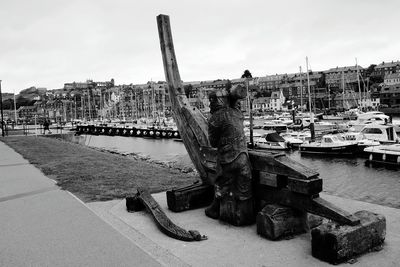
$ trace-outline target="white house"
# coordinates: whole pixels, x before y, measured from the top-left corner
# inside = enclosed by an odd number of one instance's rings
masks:
[[[282,90],[278,90],[280,91],[276,91],[272,92],[271,97],[271,109],[275,111],[278,110],[282,110],[282,106],[285,101],[285,98],[282,92]]]
[[[271,107],[271,98],[269,97],[259,97],[261,98],[254,99],[253,102],[253,110],[263,110],[261,111],[269,110]]]

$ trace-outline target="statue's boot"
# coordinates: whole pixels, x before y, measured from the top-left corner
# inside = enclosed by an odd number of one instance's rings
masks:
[[[251,198],[244,200],[235,199],[232,195],[227,195],[221,199],[220,210],[220,220],[224,221],[236,226],[250,225],[250,224],[254,223],[255,219],[254,206],[253,199]]]
[[[217,219],[219,218],[220,208],[220,200],[216,198],[215,197],[212,203],[209,207],[205,209],[205,212],[206,216],[211,217],[209,218]]]

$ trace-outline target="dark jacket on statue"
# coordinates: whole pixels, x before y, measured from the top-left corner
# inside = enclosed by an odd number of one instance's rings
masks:
[[[218,160],[220,164],[225,164],[230,163],[236,159],[241,153],[247,153],[247,146],[243,126],[244,117],[239,109],[228,107],[221,107],[213,113],[209,120],[208,126],[210,145],[218,149]]]

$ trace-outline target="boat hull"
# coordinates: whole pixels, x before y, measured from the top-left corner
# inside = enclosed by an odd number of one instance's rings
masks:
[[[357,153],[358,149],[359,149],[357,144],[345,144],[347,145],[328,146],[330,147],[325,146],[309,145],[301,145],[300,148],[300,153],[309,154],[316,154],[337,155],[353,155]]]
[[[258,149],[276,150],[288,150],[288,146],[284,143],[278,142],[262,142],[264,143],[255,142],[255,148]]]

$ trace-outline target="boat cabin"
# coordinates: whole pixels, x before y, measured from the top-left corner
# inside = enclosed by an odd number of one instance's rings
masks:
[[[398,137],[396,132],[393,126],[391,125],[370,124],[368,124],[362,129],[361,133],[368,139],[378,141],[382,143],[393,143],[398,141]]]

